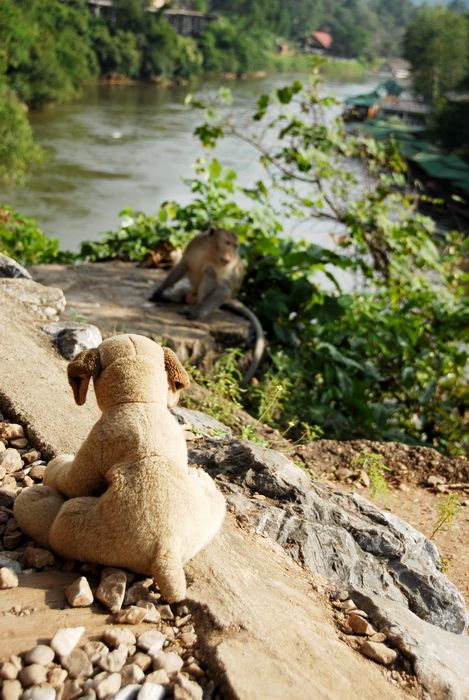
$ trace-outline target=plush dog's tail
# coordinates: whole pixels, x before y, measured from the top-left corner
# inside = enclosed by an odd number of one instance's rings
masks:
[[[152,576],[159,588],[162,596],[168,603],[180,602],[186,598],[186,581],[181,556],[177,545],[172,547],[165,543],[165,548],[156,551],[152,567]]]

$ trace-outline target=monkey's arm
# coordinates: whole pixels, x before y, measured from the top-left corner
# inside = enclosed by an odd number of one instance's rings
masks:
[[[149,298],[150,301],[157,301],[163,299],[163,292],[167,289],[173,286],[187,274],[187,267],[184,258],[172,268],[164,280],[155,289]]]

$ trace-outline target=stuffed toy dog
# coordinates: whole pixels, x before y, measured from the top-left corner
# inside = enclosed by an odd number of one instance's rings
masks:
[[[126,568],[153,577],[168,603],[185,599],[186,587],[183,565],[215,536],[224,518],[225,502],[210,476],[201,470],[188,467],[185,439],[182,430],[167,408],[177,401],[180,391],[189,385],[188,376],[174,353],[149,339],[138,335],[119,335],[106,340],[97,348],[81,352],[68,366],[68,377],[78,406],[85,402],[90,378],[93,377],[97,402],[102,414],[75,456],[60,455],[50,462],[44,475],[44,484],[26,488],[17,497],[14,508],[15,517],[22,530],[43,546],[50,548],[64,558]]]

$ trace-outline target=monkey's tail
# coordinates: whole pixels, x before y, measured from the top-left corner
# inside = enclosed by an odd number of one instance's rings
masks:
[[[238,299],[233,299],[222,304],[222,306],[233,312],[243,316],[252,323],[256,337],[253,353],[253,357],[249,367],[244,376],[241,383],[243,387],[247,385],[253,377],[262,358],[266,347],[265,335],[259,320],[255,314]]]

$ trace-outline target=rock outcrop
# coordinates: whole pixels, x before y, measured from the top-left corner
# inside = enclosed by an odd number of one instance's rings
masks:
[[[227,500],[251,522],[256,532],[265,533],[281,544],[292,557],[336,586],[349,587],[390,598],[409,608],[421,618],[452,632],[459,633],[465,629],[468,619],[463,597],[439,569],[440,559],[435,545],[413,528],[397,517],[380,509],[357,494],[346,494],[318,482],[312,482],[306,474],[281,454],[256,444],[231,438],[223,440],[211,439],[195,443],[190,450],[190,460],[204,467],[214,477],[223,479]]]

